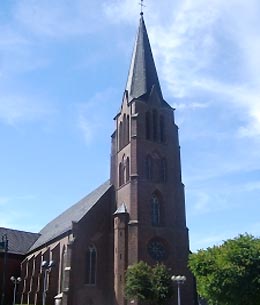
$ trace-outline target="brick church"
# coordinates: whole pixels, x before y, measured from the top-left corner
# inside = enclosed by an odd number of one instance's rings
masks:
[[[161,262],[170,268],[173,275],[185,275],[187,279],[182,288],[182,305],[196,305],[193,279],[187,267],[189,251],[189,239],[186,224],[184,190],[181,174],[180,151],[178,136],[178,128],[174,121],[174,109],[164,100],[159,81],[142,12],[126,85],[123,95],[120,111],[115,117],[115,130],[112,135],[111,152],[111,178],[49,223],[37,234],[23,232],[0,227],[0,235],[5,233],[9,241],[8,262],[10,267],[15,265],[9,261],[13,256],[15,261],[20,263],[21,270],[19,274],[19,263],[12,272],[21,276],[22,281],[19,285],[19,301],[23,304],[43,304],[43,290],[46,290],[46,305],[117,305],[138,304],[137,299],[127,303],[124,297],[124,275],[128,266],[142,260],[152,265]],[[169,305],[177,305],[177,290]],[[10,292],[9,276],[5,288]],[[8,300],[8,292],[5,304],[11,304],[12,300]],[[3,269],[3,252],[0,264]],[[46,282],[42,281],[45,274]]]

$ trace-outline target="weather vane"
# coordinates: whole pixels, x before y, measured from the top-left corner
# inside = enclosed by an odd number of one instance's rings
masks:
[[[143,15],[143,8],[146,6],[143,4],[144,0],[141,0],[140,4],[139,2],[141,9],[141,13],[139,14]]]

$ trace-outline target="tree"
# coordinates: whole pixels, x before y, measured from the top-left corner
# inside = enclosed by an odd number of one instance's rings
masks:
[[[157,305],[161,305],[165,304],[167,300],[171,298],[173,294],[171,275],[168,270],[164,264],[158,264],[153,267],[151,281],[152,282],[153,296],[154,304]]]
[[[173,293],[171,279],[171,275],[164,264],[158,264],[153,267],[149,266],[146,262],[141,261],[137,263],[128,267],[126,274],[126,278],[125,293],[127,299],[137,298],[139,300],[144,301],[148,301],[152,305],[161,305],[165,304],[167,300],[171,297]]]
[[[222,245],[209,248],[205,250],[200,250],[196,253],[190,255],[189,262],[189,266],[197,281],[197,287],[199,295],[207,300],[210,305],[260,305],[260,239],[247,234],[243,234],[233,239],[226,240]]]
[[[142,301],[149,300],[152,296],[152,285],[150,277],[151,277],[152,269],[150,266],[142,261],[139,261],[141,262],[135,264],[128,267],[126,274],[125,294],[127,298],[128,299],[135,298],[135,297]]]

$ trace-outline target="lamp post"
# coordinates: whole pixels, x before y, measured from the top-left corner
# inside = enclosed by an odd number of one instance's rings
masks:
[[[4,305],[5,301],[5,287],[6,283],[7,265],[7,261],[8,245],[8,241],[7,234],[3,234],[5,235],[2,235],[2,238],[0,242],[0,252],[4,252],[3,270],[2,275],[2,286],[1,301],[1,305]]]
[[[186,277],[182,275],[176,275],[178,276],[173,275],[171,278],[172,281],[177,283],[178,291],[178,305],[181,305],[181,288],[180,290],[181,285],[183,285],[186,280]]]
[[[16,303],[16,296],[17,286],[21,281],[22,279],[19,277],[15,278],[13,275],[10,279],[14,284],[13,295],[13,305],[17,304]]]
[[[42,305],[45,305],[46,296],[47,286],[47,274],[51,272],[52,267],[54,266],[54,262],[53,260],[47,261],[44,260],[41,265],[43,273],[43,288],[42,301]]]

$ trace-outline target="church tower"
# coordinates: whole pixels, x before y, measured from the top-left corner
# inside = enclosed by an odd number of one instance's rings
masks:
[[[124,297],[124,275],[128,266],[142,260],[152,265],[161,262],[171,269],[172,274],[186,275],[187,279],[182,290],[182,305],[193,305],[193,280],[187,268],[187,263],[189,252],[188,230],[186,226],[184,187],[181,176],[180,152],[178,136],[178,128],[174,120],[174,109],[164,100],[156,69],[142,12],[131,63],[126,88],[124,93],[120,111],[115,117],[116,129],[112,136],[111,163],[111,182],[114,186],[115,190],[116,210],[114,214],[114,289],[116,305],[123,305],[127,303]],[[177,297],[175,297],[170,304],[177,304]]]

